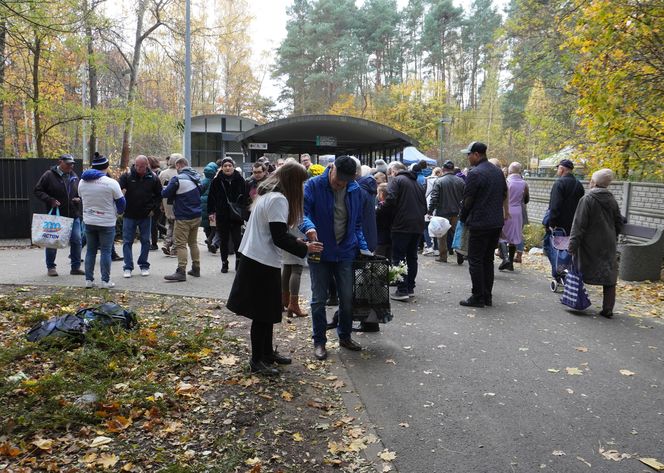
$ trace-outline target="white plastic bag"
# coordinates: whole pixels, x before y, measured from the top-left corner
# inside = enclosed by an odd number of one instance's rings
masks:
[[[37,246],[44,248],[49,248],[60,249],[65,248],[69,245],[74,219],[60,216],[59,209],[56,207],[56,212],[53,216],[53,209],[47,214],[33,214],[31,233],[32,233],[32,243]]]
[[[431,237],[438,238],[444,237],[451,227],[449,220],[443,217],[433,216],[429,224],[428,230]]]

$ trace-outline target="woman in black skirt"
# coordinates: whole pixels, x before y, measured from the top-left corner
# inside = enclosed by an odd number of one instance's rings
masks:
[[[322,251],[322,244],[318,242],[308,242],[295,238],[289,231],[289,227],[296,225],[301,221],[303,213],[303,184],[308,176],[304,167],[295,161],[283,165],[260,185],[258,190],[259,198],[254,202],[251,214],[239,250],[241,257],[228,300],[227,306],[232,312],[252,319],[251,332],[251,341],[252,353],[249,367],[253,373],[276,375],[280,372],[273,367],[273,363],[282,364],[291,364],[291,359],[277,353],[273,348],[273,325],[282,321],[281,303],[281,281],[282,249],[303,258],[309,252],[317,253]],[[261,281],[260,293],[256,288],[255,281]]]

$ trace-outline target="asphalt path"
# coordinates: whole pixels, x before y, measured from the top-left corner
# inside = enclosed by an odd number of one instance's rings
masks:
[[[565,311],[542,274],[534,271],[497,272],[493,308],[471,309],[459,306],[458,301],[469,296],[470,283],[467,265],[445,264],[421,257],[415,300],[407,303],[392,301],[394,321],[382,326],[380,333],[353,335],[366,349],[359,353],[331,348],[332,361],[340,360],[364,408],[362,415],[374,427],[385,448],[398,454],[393,467],[402,473],[465,472],[588,472],[653,472],[635,458],[654,457],[664,462],[664,327],[661,320],[633,318],[619,312],[611,321],[598,316],[593,305],[584,316]],[[112,277],[119,290],[226,299],[235,272],[220,275],[220,257],[207,252],[200,236],[202,276],[179,283],[166,283],[162,277],[174,271],[177,261],[158,252],[150,252],[151,275],[143,278],[137,270],[131,279],[122,279],[122,262],[113,262]],[[68,275],[67,251],[60,250],[57,258],[59,277],[47,277],[42,250],[34,248],[1,248],[0,253],[0,284],[69,286],[83,286],[84,277]],[[305,270],[302,283],[302,296],[310,297],[308,275]],[[629,457],[614,462],[601,454]],[[329,334],[332,348],[337,336]],[[133,247],[137,259],[138,244]],[[629,377],[619,370],[629,370]]]
[[[660,320],[641,319],[618,314],[611,320],[598,316],[594,305],[583,315],[567,312],[548,288],[548,281],[537,272],[497,273],[492,308],[468,309],[457,303],[469,295],[470,283],[467,264],[440,263],[421,257],[414,302],[391,302],[395,319],[375,334],[357,334],[356,339],[367,348],[362,353],[340,352],[345,366],[385,447],[397,453],[395,465],[400,472],[584,472],[590,470],[605,472],[652,472],[635,457],[655,457],[664,463],[664,326]],[[612,451],[633,456],[619,461],[610,460],[601,454]],[[634,375],[624,376],[619,370],[629,370]]]

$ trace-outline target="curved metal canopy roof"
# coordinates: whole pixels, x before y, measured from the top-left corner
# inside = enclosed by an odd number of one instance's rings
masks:
[[[407,135],[387,126],[367,120],[348,116],[330,115],[301,115],[278,120],[259,126],[238,135],[237,140],[241,142],[245,149],[252,149],[251,143],[267,144],[267,149],[261,148],[264,153],[296,154],[307,153],[320,155],[327,154],[366,154],[373,151],[388,150],[400,150],[408,146],[417,146],[418,142]]]

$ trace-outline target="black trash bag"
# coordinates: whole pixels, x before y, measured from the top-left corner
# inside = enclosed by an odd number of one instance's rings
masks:
[[[83,308],[75,314],[88,322],[93,327],[105,327],[117,325],[128,330],[135,328],[138,324],[136,314],[132,311],[124,309],[119,305],[113,302],[107,302],[97,307]]]
[[[114,302],[107,302],[99,306],[81,309],[74,314],[68,314],[43,321],[31,328],[26,335],[27,341],[36,342],[46,338],[67,337],[80,342],[84,341],[86,332],[93,328],[100,328],[112,326],[119,326],[128,330],[135,328],[138,324],[136,314],[132,311],[126,310]]]
[[[46,338],[57,338],[62,337],[71,338],[81,342],[85,339],[85,334],[90,328],[90,324],[84,319],[76,314],[68,314],[66,315],[57,317],[41,322],[30,329],[26,336],[28,341],[32,342],[36,342]]]

